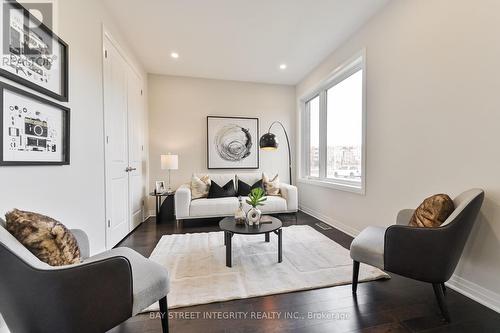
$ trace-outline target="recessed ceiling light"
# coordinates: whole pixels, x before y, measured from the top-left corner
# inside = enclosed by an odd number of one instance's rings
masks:
[[[171,55],[171,57],[175,59],[179,58],[179,54],[175,52],[172,52]]]
[[[280,64],[279,68],[282,70],[285,70],[287,67],[287,65],[285,64]]]

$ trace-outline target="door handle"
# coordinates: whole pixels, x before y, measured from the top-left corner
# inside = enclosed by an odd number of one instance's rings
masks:
[[[129,172],[137,170],[136,168],[128,167],[125,169],[125,172]]]

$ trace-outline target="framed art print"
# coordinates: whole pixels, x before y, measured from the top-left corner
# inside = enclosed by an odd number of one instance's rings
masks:
[[[0,64],[0,75],[41,93],[63,102],[68,101],[68,45],[20,4],[11,0],[0,0],[1,4],[0,11],[1,22],[0,27],[0,35],[2,39],[2,60]]]
[[[69,165],[70,143],[70,109],[6,84],[0,82],[0,104],[1,108],[0,123],[0,165]]]
[[[163,194],[166,190],[165,181],[156,181],[155,184],[155,193],[158,194]]]
[[[259,169],[259,164],[258,136],[259,130],[259,122],[258,118],[233,117],[207,116],[207,161],[208,169]]]

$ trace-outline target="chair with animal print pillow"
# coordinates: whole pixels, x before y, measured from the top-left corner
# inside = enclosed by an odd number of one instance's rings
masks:
[[[109,330],[133,316],[159,300],[163,332],[168,332],[167,295],[169,288],[169,275],[164,267],[151,261],[129,248],[117,248],[89,257],[89,247],[87,235],[82,230],[71,230],[79,245],[82,263],[60,266],[52,266],[40,260],[6,230],[4,221],[0,218],[0,311],[10,331],[18,333],[41,332],[83,332],[104,332]]]
[[[484,198],[484,192],[480,189],[471,189],[457,196],[452,203],[442,194],[427,198],[416,210],[406,209],[399,212],[396,223],[388,227],[367,227],[351,242],[350,253],[353,263],[353,279],[352,292],[356,295],[360,262],[406,277],[425,282],[431,283],[440,308],[444,318],[449,322],[450,318],[445,301],[445,288],[444,283],[449,280],[457,265],[472,228],[476,220]],[[433,211],[440,204],[448,217],[442,222],[442,212]],[[431,219],[436,219],[432,224],[427,222]],[[455,208],[450,210],[450,206]]]

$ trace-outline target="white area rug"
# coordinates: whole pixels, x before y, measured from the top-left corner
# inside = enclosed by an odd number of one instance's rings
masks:
[[[265,242],[264,235],[234,235],[232,242],[232,269],[225,266],[225,251],[223,232],[180,234],[163,236],[149,258],[169,269],[170,275],[170,291],[168,295],[168,307],[173,308],[237,299],[347,284],[352,283],[352,261],[349,255],[349,251],[309,226],[292,226],[283,228],[283,263],[277,263],[277,236],[271,232],[269,244]],[[367,281],[390,277],[378,269],[361,264],[359,281]],[[146,310],[158,310],[158,303]]]

